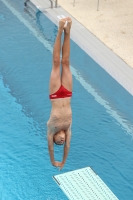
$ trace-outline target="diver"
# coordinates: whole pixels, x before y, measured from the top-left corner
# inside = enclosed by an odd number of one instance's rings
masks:
[[[50,158],[52,165],[61,169],[62,169],[66,161],[68,154],[70,146],[71,135],[72,113],[71,107],[72,87],[72,75],[71,73],[69,60],[70,54],[70,31],[72,23],[72,22],[71,18],[67,17],[60,20],[59,23],[58,31],[53,50],[53,64],[50,79],[50,85],[49,87],[50,93],[49,97],[51,101],[52,107],[50,117],[47,123],[47,132],[48,146]],[[54,143],[58,145],[63,145],[64,143],[64,149],[63,158],[61,162],[55,161],[54,156]],[[61,37],[64,30],[64,39],[62,49],[61,46]],[[60,53],[62,53],[62,58],[60,61]],[[61,71],[60,68],[60,64],[61,66]]]

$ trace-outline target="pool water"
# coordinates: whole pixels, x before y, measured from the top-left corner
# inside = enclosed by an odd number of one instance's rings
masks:
[[[25,199],[32,200],[36,199],[63,200],[68,199],[53,181],[52,176],[65,172],[78,169],[84,167],[91,166],[118,198],[124,200],[133,200],[133,142],[132,138],[133,134],[133,114],[132,109],[133,101],[133,97],[109,75],[76,44],[71,39],[71,64],[73,76],[73,88],[72,107],[73,113],[72,136],[71,147],[67,162],[61,172],[57,169],[51,166],[48,153],[46,131],[46,123],[49,117],[51,106],[48,97],[48,88],[52,59],[52,48],[57,32],[57,28],[46,16],[39,12],[36,19],[26,13],[23,8],[23,1],[13,0],[12,1],[0,0],[0,84],[0,136],[1,140],[0,151],[0,199],[5,200]],[[55,146],[55,156],[56,160],[61,160],[63,147]]]

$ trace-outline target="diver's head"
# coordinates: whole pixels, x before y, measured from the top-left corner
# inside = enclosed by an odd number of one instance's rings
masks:
[[[63,145],[64,144],[66,139],[66,135],[64,130],[61,130],[55,134],[54,135],[53,140],[55,144],[59,145]]]

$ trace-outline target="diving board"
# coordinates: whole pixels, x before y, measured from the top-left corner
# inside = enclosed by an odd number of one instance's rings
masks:
[[[87,168],[84,168],[69,172],[66,173],[53,176],[53,178],[58,185],[66,195],[67,196],[69,200],[119,200],[101,179],[90,167],[85,167]]]

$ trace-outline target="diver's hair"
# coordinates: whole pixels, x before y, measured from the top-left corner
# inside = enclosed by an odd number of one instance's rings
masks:
[[[65,145],[63,144],[65,143],[61,144],[54,142],[54,144],[62,146],[60,145]]]

